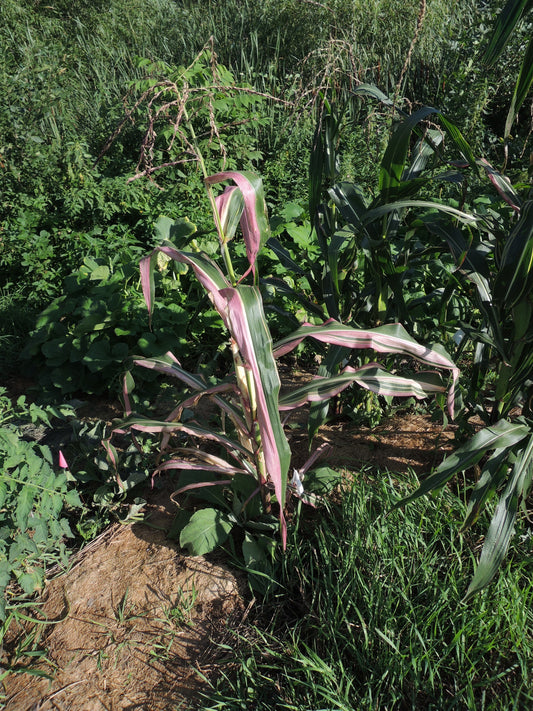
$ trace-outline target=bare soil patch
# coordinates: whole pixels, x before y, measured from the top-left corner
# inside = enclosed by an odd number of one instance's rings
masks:
[[[244,583],[220,558],[185,557],[163,532],[140,523],[125,527],[117,523],[77,555],[69,572],[48,582],[35,617],[49,624],[26,624],[24,629],[14,630],[5,647],[7,655],[21,639],[33,632],[39,636],[38,647],[45,650],[48,662],[32,666],[50,675],[51,680],[23,673],[10,675],[5,682],[5,708],[13,711],[50,710],[88,711],[150,709],[189,708],[202,685],[198,671],[213,663],[218,653],[212,640],[221,638],[228,624],[238,624],[242,615]],[[156,503],[151,502],[152,524],[163,527],[169,523],[170,513]]]
[[[443,431],[441,424],[432,421],[428,415],[409,414],[395,417],[373,428],[361,427],[348,422],[341,422],[323,426],[317,436],[315,444],[327,443],[332,446],[325,458],[332,465],[345,467],[353,472],[364,465],[369,464],[395,472],[405,472],[411,469],[418,475],[428,473],[431,468],[439,463],[453,448],[453,441],[456,427],[450,427]],[[294,437],[294,447],[303,454],[307,445],[307,433]]]

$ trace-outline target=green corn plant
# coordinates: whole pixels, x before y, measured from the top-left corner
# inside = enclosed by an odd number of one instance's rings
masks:
[[[453,415],[455,387],[459,371],[444,350],[420,345],[398,324],[389,324],[373,329],[354,329],[331,319],[320,325],[304,324],[291,335],[274,345],[271,337],[258,284],[257,256],[270,235],[261,179],[251,173],[229,171],[206,177],[226,275],[212,258],[197,251],[182,251],[166,241],[141,260],[141,278],[145,297],[150,313],[154,302],[154,269],[162,255],[189,267],[195,274],[221,318],[228,336],[233,369],[228,377],[208,382],[202,375],[187,372],[170,352],[163,358],[134,358],[135,364],[168,375],[186,389],[183,398],[163,421],[130,414],[117,431],[160,433],[161,450],[157,471],[184,470],[178,494],[209,490],[208,498],[219,507],[203,509],[181,518],[179,541],[194,554],[204,553],[224,543],[235,525],[243,525],[246,532],[242,551],[246,561],[256,561],[262,550],[265,555],[270,551],[264,536],[279,525],[283,547],[286,541],[285,513],[288,500],[292,494],[312,501],[305,489],[304,475],[321,452],[314,452],[307,463],[289,478],[292,452],[283,428],[282,414],[306,403],[325,401],[354,383],[380,394],[421,398],[431,393],[443,393],[447,390],[446,380],[435,370],[400,376],[373,362],[359,368],[346,367],[334,377],[318,377],[282,396],[276,359],[298,346],[306,338],[345,349],[370,349],[382,353],[408,356],[433,369],[442,369],[452,376],[447,405]],[[239,223],[244,238],[247,268],[238,279],[229,249]],[[211,415],[217,412],[221,415],[207,424],[191,415],[202,398],[208,398],[212,404]],[[228,181],[234,182],[216,197],[211,186]],[[114,459],[113,446],[107,448]],[[252,284],[243,283],[247,276]],[[204,450],[197,445],[206,442]]]
[[[461,323],[463,347],[470,342],[473,350],[472,368],[466,395],[469,406],[487,422],[493,424],[503,418],[508,418],[515,407],[523,407],[523,414],[530,414],[531,380],[533,373],[533,359],[531,322],[532,306],[530,296],[533,280],[531,269],[533,258],[533,202],[530,198],[523,203],[508,181],[485,161],[480,161],[500,194],[512,208],[516,217],[511,229],[509,218],[477,219],[478,230],[465,232],[445,219],[429,216],[423,222],[430,232],[443,238],[447,243],[456,265],[456,273],[471,296],[473,314],[479,314],[479,318]],[[493,388],[487,392],[488,380],[493,383]]]
[[[464,161],[477,170],[475,158],[470,147],[454,124],[435,108],[424,106],[409,116],[402,112],[389,140],[380,165],[377,194],[372,198],[367,197],[361,187],[343,182],[333,186],[329,192],[340,213],[353,233],[352,260],[359,260],[359,268],[364,271],[364,291],[359,295],[360,307],[355,319],[363,312],[370,313],[375,324],[400,319],[405,325],[412,326],[414,321],[410,311],[408,293],[405,284],[421,259],[427,259],[426,250],[428,245],[418,246],[406,236],[404,219],[409,211],[435,210],[453,215],[456,220],[470,224],[476,221],[474,216],[439,202],[414,199],[421,191],[437,181],[457,180],[457,173],[441,172],[446,164],[442,156],[443,132],[432,129],[424,129],[423,122],[433,115],[438,117]],[[369,85],[361,85],[354,93],[373,97],[397,111],[390,99],[377,88]],[[412,149],[413,133],[418,140]],[[435,167],[442,169],[435,175]]]
[[[434,109],[423,107],[399,123],[390,140],[381,163],[378,195],[370,203],[358,187],[345,184],[335,186],[330,190],[342,215],[353,228],[365,260],[365,283],[371,284],[375,316],[387,317],[387,301],[410,324],[406,272],[425,257],[424,252],[430,244],[441,253],[448,249],[454,261],[447,269],[448,282],[441,291],[443,302],[457,289],[470,301],[471,318],[456,332],[462,339],[460,350],[466,354],[469,344],[474,356],[468,384],[464,394],[467,406],[479,413],[488,425],[463,445],[422,481],[418,490],[397,505],[402,505],[432,490],[441,488],[453,477],[481,462],[481,474],[473,489],[463,528],[471,527],[492,498],[498,498],[479,562],[466,594],[467,599],[489,583],[496,573],[507,552],[520,506],[524,506],[531,489],[533,466],[533,422],[531,418],[533,391],[533,337],[531,292],[533,284],[533,202],[530,198],[523,202],[508,180],[483,159],[477,159],[456,126]],[[440,153],[439,136],[428,133],[417,144],[409,165],[411,135],[419,133],[420,121],[435,112],[461,155],[460,167],[484,171],[506,205],[501,215],[460,210],[433,202],[412,199],[421,188],[429,185],[434,176],[421,174],[430,157]],[[420,254],[412,251],[410,241],[404,239],[399,252],[392,247],[400,234],[401,220],[406,210],[417,211],[423,231],[415,230],[415,239],[423,244]],[[391,107],[392,102],[373,87],[360,87],[359,91],[370,94]],[[522,418],[511,417],[515,407],[521,407]],[[513,224],[506,215],[510,212],[517,216]],[[490,379],[494,387],[486,389]]]
[[[475,288],[471,312],[480,314],[480,319],[474,324],[462,324],[464,344],[471,344],[473,359],[469,382],[465,395],[466,403],[483,418],[487,425],[442,462],[429,476],[423,479],[418,489],[398,505],[404,504],[432,490],[440,489],[453,477],[481,463],[480,474],[472,490],[463,529],[472,525],[493,497],[498,499],[486,536],[479,562],[465,596],[469,598],[491,581],[506,555],[520,508],[525,506],[532,487],[533,465],[533,424],[531,403],[533,396],[533,305],[531,299],[533,283],[533,199],[522,201],[509,182],[485,161],[480,161],[500,195],[511,207],[516,216],[515,224],[508,231],[502,230],[499,221],[477,221],[482,230],[466,234],[448,221],[432,219],[426,222],[427,228],[446,239],[456,262],[457,273]]]
[[[462,346],[469,340],[476,344],[468,398],[472,403],[479,399],[489,373],[494,377],[493,357],[498,360],[493,406],[489,412],[478,405],[476,409],[493,423],[506,416],[524,394],[524,388],[529,382],[531,365],[528,354],[529,325],[531,313],[529,294],[531,283],[530,271],[533,254],[531,202],[524,204],[508,180],[484,159],[476,159],[471,148],[457,127],[439,111],[430,107],[423,107],[401,121],[391,136],[380,167],[379,192],[372,202],[366,201],[359,187],[344,183],[334,186],[330,191],[347,223],[353,228],[358,244],[358,252],[364,255],[365,282],[374,290],[374,315],[377,320],[401,317],[402,322],[414,327],[409,298],[409,273],[428,258],[428,253],[449,251],[454,261],[446,269],[448,282],[438,290],[442,293],[441,314],[453,291],[469,282],[475,286],[475,305],[482,317],[479,325],[462,324],[467,336]],[[463,174],[456,171],[442,175],[422,174],[431,156],[439,156],[441,135],[431,131],[421,137],[410,154],[411,134],[420,135],[420,121],[436,113],[462,157],[454,166],[485,173],[500,196],[518,218],[510,233],[505,230],[505,215],[497,219],[491,214],[462,210],[434,201],[411,199],[421,189],[434,185],[440,179],[464,180]],[[412,230],[412,237],[407,239],[401,220],[409,210],[417,214],[421,229]],[[363,86],[356,91],[371,95],[390,107],[393,103],[375,87]]]
[[[517,25],[525,15],[533,10],[533,0],[509,0],[496,19],[491,37],[484,55],[484,60],[487,65],[493,65],[501,55],[508,43]],[[513,94],[504,129],[504,137],[506,141],[510,134],[512,125],[521,106],[527,97],[533,82],[533,37],[531,37],[525,52],[519,71],[514,89]]]
[[[309,171],[309,212],[314,228],[314,232],[320,250],[321,258],[315,268],[311,267],[312,277],[310,283],[319,303],[323,303],[330,317],[339,320],[345,320],[347,303],[342,300],[340,288],[342,283],[339,273],[338,259],[341,242],[336,233],[340,227],[338,211],[334,203],[323,199],[324,187],[328,188],[337,182],[339,175],[337,146],[342,119],[342,110],[338,115],[331,103],[323,96],[323,107],[319,117],[311,151]],[[354,259],[346,260],[346,271],[354,268]]]
[[[289,258],[280,241],[271,239],[268,243],[288,269],[305,276],[317,303],[325,306],[329,315],[343,322],[374,325],[399,321],[412,331],[418,329],[417,316],[430,302],[437,302],[441,313],[445,312],[456,291],[457,281],[447,248],[438,239],[432,244],[421,242],[417,232],[406,228],[405,217],[414,213],[435,212],[451,216],[458,222],[474,227],[478,220],[476,216],[440,202],[416,199],[417,194],[433,182],[462,179],[455,169],[451,174],[442,156],[443,133],[433,129],[424,129],[423,122],[433,115],[438,116],[465,164],[479,169],[471,149],[456,126],[435,108],[423,107],[411,115],[402,114],[384,152],[380,168],[377,195],[367,196],[361,186],[339,181],[337,145],[343,115],[324,99],[324,109],[317,128],[311,160],[309,210],[314,223],[313,234],[319,246],[321,259],[306,270]],[[319,372],[322,376],[334,375],[348,354],[344,348],[329,348]],[[315,402],[311,408],[309,435],[310,441],[327,416],[328,406]],[[355,94],[369,96],[396,110],[392,101],[375,86],[361,85]],[[411,149],[413,133],[418,140]],[[413,280],[418,282],[417,290],[413,289]],[[328,200],[323,198],[326,184]],[[440,259],[444,252],[448,261]],[[436,176],[435,167],[441,170]],[[437,264],[438,274],[433,273]]]
[[[308,177],[308,207],[311,224],[308,243],[316,243],[317,249],[308,254],[302,249],[301,259],[295,261],[290,255],[281,239],[271,236],[268,241],[268,246],[291,274],[305,277],[312,294],[312,300],[303,298],[297,290],[284,289],[296,300],[301,302],[308,312],[344,321],[348,320],[353,307],[350,300],[343,291],[343,284],[348,282],[348,276],[357,266],[356,260],[344,243],[347,236],[340,233],[342,219],[337,207],[326,192],[339,180],[339,158],[337,145],[342,125],[344,109],[337,109],[326,97],[322,96],[310,157]],[[280,283],[272,282],[277,287]]]

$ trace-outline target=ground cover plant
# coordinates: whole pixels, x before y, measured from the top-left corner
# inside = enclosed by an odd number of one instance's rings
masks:
[[[64,279],[63,294],[55,299],[41,312],[21,355],[24,360],[44,365],[39,377],[39,384],[43,391],[65,395],[78,392],[91,394],[120,391],[120,378],[128,359],[133,353],[164,354],[172,343],[186,342],[184,338],[176,340],[175,328],[186,323],[182,300],[178,295],[179,277],[171,273],[165,278],[161,275],[162,288],[174,298],[158,302],[157,330],[149,331],[146,322],[146,313],[142,292],[138,283],[138,261],[125,261],[125,251],[118,258],[103,260],[86,257],[82,266]],[[193,350],[189,341],[188,356],[193,358]],[[205,328],[202,335],[207,336],[209,332]],[[188,298],[188,305],[192,305],[192,298]]]
[[[66,565],[68,554],[66,541],[73,536],[69,518],[82,508],[82,503],[69,474],[66,460],[53,455],[48,446],[24,439],[20,425],[23,421],[50,426],[52,418],[61,412],[47,410],[33,404],[27,405],[24,395],[20,397],[14,409],[3,387],[0,391],[0,462],[1,466],[0,489],[0,620],[2,627],[2,636],[10,621],[16,616],[17,600],[42,589],[47,568],[56,563]],[[6,588],[15,579],[19,587],[18,596],[12,589],[6,600]]]

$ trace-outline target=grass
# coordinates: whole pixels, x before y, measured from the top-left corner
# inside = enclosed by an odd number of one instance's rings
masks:
[[[202,709],[343,709],[517,709],[529,707],[533,701],[531,663],[533,656],[533,587],[530,562],[514,563],[501,572],[499,580],[467,604],[461,602],[472,572],[475,531],[468,540],[458,534],[457,521],[464,512],[462,504],[450,494],[410,504],[406,510],[385,514],[413,482],[394,483],[385,472],[360,473],[338,506],[293,533],[283,570],[284,594],[263,609],[253,629],[234,631],[233,673],[222,673]]]

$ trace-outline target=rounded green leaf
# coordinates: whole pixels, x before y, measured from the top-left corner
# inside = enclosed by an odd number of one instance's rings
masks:
[[[188,550],[190,555],[203,555],[212,551],[225,542],[233,526],[233,524],[223,512],[215,509],[208,508],[197,511],[191,518],[189,522],[182,530],[180,536],[180,545]]]

